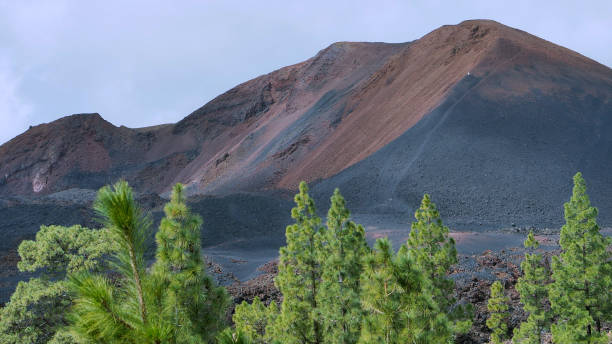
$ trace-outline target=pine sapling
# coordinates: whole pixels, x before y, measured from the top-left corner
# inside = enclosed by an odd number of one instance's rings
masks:
[[[369,251],[365,237],[365,231],[363,227],[350,220],[350,213],[345,205],[345,201],[337,188],[331,198],[331,205],[327,218],[327,228],[325,238],[325,244],[322,251],[321,262],[323,263],[321,291],[319,295],[320,315],[324,331],[324,337],[325,343],[349,344],[357,342],[361,331],[362,313],[360,302],[360,275],[363,269],[362,259]]]
[[[509,318],[508,305],[509,300],[504,294],[504,287],[499,281],[495,281],[491,286],[490,293],[490,297],[488,301],[487,308],[489,312],[489,317],[486,322],[487,327],[492,331],[490,338],[490,343],[495,344],[500,344],[508,337],[508,327],[507,323]]]
[[[529,344],[540,344],[542,339],[543,332],[547,329],[550,324],[551,317],[548,302],[548,285],[551,279],[551,273],[543,261],[542,255],[535,253],[525,252],[525,258],[521,264],[523,275],[517,280],[516,289],[520,295],[520,299],[524,309],[528,314],[527,320],[521,324],[519,328],[515,328],[513,339],[514,343]],[[533,250],[537,249],[539,244],[531,230],[524,244],[525,248]]]
[[[325,232],[321,224],[321,220],[316,213],[314,201],[309,195],[306,183],[302,182],[299,186],[299,192],[294,198],[296,205],[292,210],[292,217],[296,222],[286,228],[286,245],[280,249],[278,273],[275,279],[276,285],[283,296],[280,313],[274,325],[272,337],[288,344],[306,344],[310,343],[317,344],[323,342],[323,329],[319,313],[318,295],[320,291],[322,270],[321,253],[322,245]]]
[[[457,305],[454,296],[455,282],[448,276],[451,266],[457,263],[457,253],[454,240],[450,237],[448,227],[444,226],[436,206],[431,200],[429,195],[425,194],[419,208],[415,213],[416,222],[412,223],[409,239],[401,250],[405,249],[427,281],[424,291],[432,301],[434,307],[425,307],[422,315],[429,318],[426,331],[433,335],[432,340],[443,342],[450,341],[455,334],[467,332],[471,326],[471,308]]]

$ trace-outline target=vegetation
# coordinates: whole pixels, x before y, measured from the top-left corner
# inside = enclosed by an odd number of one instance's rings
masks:
[[[551,271],[544,262],[540,254],[527,252],[521,266],[523,276],[519,278],[515,287],[520,295],[520,299],[524,309],[528,314],[527,320],[514,330],[513,342],[519,344],[540,344],[542,340],[542,335],[548,328],[552,319],[549,309],[548,294],[548,289],[551,278]],[[539,244],[531,230],[524,244],[525,248],[533,250],[537,249]]]
[[[244,335],[250,339],[255,344],[261,344],[272,341],[271,340],[270,336],[266,334],[273,332],[270,327],[276,320],[279,311],[275,302],[273,301],[266,307],[257,296],[256,296],[251,304],[244,302],[236,306],[234,314],[232,318],[236,328],[240,329]]]
[[[231,328],[227,328],[217,336],[217,344],[251,344],[252,342],[250,338],[241,331],[232,332]]]
[[[570,201],[564,205],[566,224],[562,227],[560,235],[560,245],[562,249],[561,255],[552,259],[552,277],[554,281],[550,286],[549,294],[553,313],[557,320],[552,326],[553,340],[557,343],[588,343],[607,342],[607,337],[602,328],[603,323],[612,320],[612,254],[608,249],[611,243],[610,238],[605,238],[601,233],[596,221],[598,210],[591,206],[589,198],[586,192],[586,184],[581,174],[577,173],[574,177],[574,186]]]
[[[454,282],[449,276],[452,266],[458,262],[455,244],[429,195],[425,195],[415,217],[408,240],[395,253],[388,238],[378,239],[372,250],[367,246],[363,227],[353,222],[340,191],[335,189],[325,225],[320,219],[305,182],[300,184],[292,214],[295,223],[286,228],[286,246],[280,249],[279,272],[275,282],[284,297],[279,307],[274,301],[266,306],[259,298],[237,305],[233,316],[234,328],[224,326],[229,297],[224,288],[218,287],[206,273],[201,251],[200,229],[203,219],[189,212],[180,183],[175,186],[156,235],[157,249],[155,262],[148,267],[144,260],[145,239],[150,232],[151,220],[136,206],[130,187],[123,181],[99,191],[94,207],[104,226],[101,231],[79,227],[42,226],[34,241],[24,241],[19,248],[21,271],[39,271],[41,276],[19,284],[9,303],[0,310],[0,343],[250,343],[254,344],[275,343],[317,344],[338,343],[452,343],[457,335],[467,332],[471,326],[471,308],[459,305],[454,296]],[[527,251],[521,264],[522,274],[515,286],[528,318],[514,330],[512,341],[516,343],[541,343],[544,333],[550,330],[554,343],[606,343],[607,337],[604,329],[612,320],[612,263],[611,240],[600,233],[596,220],[598,210],[591,206],[582,175],[576,174],[572,198],[565,205],[565,223],[560,234],[561,254],[553,259],[551,268],[536,250],[539,245],[533,233],[529,233],[524,244]],[[496,281],[491,287],[486,325],[492,330],[491,343],[501,343],[508,338],[509,301],[500,282]]]
[[[357,342],[360,336],[363,313],[360,302],[360,294],[361,288],[360,279],[363,268],[363,259],[370,251],[366,241],[364,228],[350,220],[350,213],[340,192],[337,188],[331,198],[331,205],[327,217],[327,229],[325,233],[325,243],[321,251],[322,277],[321,290],[319,295],[320,315],[323,324],[324,343],[352,344]]]
[[[366,313],[359,343],[400,343],[423,342],[415,340],[423,334],[420,330],[419,313],[420,298],[423,287],[423,279],[421,273],[414,267],[414,263],[408,255],[402,253],[394,254],[390,242],[386,237],[376,240],[373,253],[367,256],[364,271],[362,275],[363,282],[362,301],[363,308]]]
[[[299,343],[323,343],[323,330],[318,301],[321,287],[321,276],[322,272],[321,253],[325,232],[321,224],[321,219],[317,216],[314,201],[309,195],[306,183],[302,182],[299,186],[299,192],[295,197],[296,206],[292,210],[291,214],[296,223],[286,228],[286,245],[280,249],[278,272],[275,282],[278,288],[284,297],[279,314],[273,329],[273,338],[283,338],[283,342],[288,344]]]
[[[604,323],[612,322],[612,252],[610,251],[611,239],[602,235],[596,220],[598,212],[596,208],[592,207],[586,191],[586,184],[580,172],[574,176],[574,185],[571,198],[564,206],[566,224],[561,229],[559,242],[562,250],[560,256],[553,256],[551,270],[547,267],[540,254],[526,253],[521,266],[523,273],[516,286],[528,317],[514,332],[513,343],[541,343],[542,335],[551,328],[553,343],[607,343],[609,339],[603,328]],[[532,250],[540,246],[530,232],[525,242],[525,247]]]
[[[21,260],[18,264],[19,270],[25,272],[40,272],[40,277],[20,282],[7,305],[0,310],[0,343],[46,343],[50,341],[58,343],[72,343],[68,335],[57,333],[67,323],[66,315],[72,304],[72,299],[68,293],[67,283],[64,279],[66,273],[75,273],[81,271],[98,271],[105,267],[104,258],[114,250],[113,241],[109,239],[109,232],[105,230],[93,230],[78,226],[67,227],[57,226],[42,226],[34,241],[27,240],[22,242],[18,249]]]
[[[199,228],[202,222],[199,218],[191,215],[185,205],[180,184],[174,188],[171,201],[165,208],[166,213],[158,237],[158,259],[153,266],[152,272],[147,272],[144,260],[145,240],[151,222],[136,205],[130,187],[124,182],[120,182],[111,187],[105,187],[100,190],[94,208],[118,245],[112,269],[119,275],[113,280],[104,275],[89,273],[70,274],[68,282],[74,297],[68,331],[81,343],[201,343],[212,342],[216,336],[215,331],[219,327],[227,300],[224,290],[214,286],[205,273],[200,253]]]
[[[445,343],[452,339],[453,335],[467,332],[471,326],[471,309],[457,305],[454,296],[455,282],[448,277],[451,266],[457,263],[457,253],[453,239],[449,237],[449,228],[443,225],[440,215],[434,203],[432,203],[429,195],[425,194],[419,208],[415,214],[416,221],[412,225],[408,241],[400,250],[410,256],[419,270],[426,280],[424,291],[429,302],[421,306],[424,318],[424,331],[429,335],[429,342]]]
[[[338,189],[332,196],[326,226],[322,225],[306,184],[302,183],[295,198],[296,206],[291,212],[296,224],[287,227],[287,246],[281,248],[279,270],[276,282],[283,296],[280,312],[276,315],[276,304],[266,307],[257,299],[250,305],[245,302],[237,307],[234,317],[235,328],[256,343],[271,343],[276,341],[284,343],[442,343],[451,341],[454,335],[469,329],[471,323],[466,309],[458,306],[453,296],[454,282],[447,276],[451,266],[457,261],[454,243],[448,236],[448,228],[442,225],[439,214],[427,194],[417,214],[410,240],[395,254],[388,239],[378,239],[372,252],[366,245],[364,228],[350,220],[350,214]]]
[[[508,326],[507,324],[509,316],[508,309],[508,298],[504,293],[504,287],[499,281],[495,281],[491,286],[490,293],[490,297],[488,301],[487,308],[490,314],[486,322],[487,327],[492,331],[490,338],[490,343],[495,344],[500,344],[507,338],[508,332]]]
[[[203,220],[198,216],[190,213],[185,203],[182,184],[176,184],[171,195],[171,201],[164,206],[165,217],[161,221],[159,230],[156,235],[157,247],[157,259],[152,268],[153,273],[163,295],[159,296],[162,301],[161,307],[169,313],[171,325],[177,342],[208,342],[213,340],[216,333],[224,327],[223,319],[228,305],[228,297],[225,289],[215,286],[213,279],[206,274],[201,252],[200,230]]]

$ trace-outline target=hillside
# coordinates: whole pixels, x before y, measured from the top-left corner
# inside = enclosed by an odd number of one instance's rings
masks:
[[[320,199],[327,198],[334,186],[340,186],[351,207],[361,213],[410,214],[423,192],[431,193],[451,223],[461,226],[507,226],[516,223],[546,226],[559,224],[561,204],[568,194],[570,177],[578,170],[584,171],[595,204],[610,210],[612,202],[604,196],[612,192],[611,168],[612,141],[606,133],[612,129],[612,70],[570,50],[493,21],[473,20],[440,28],[415,41],[400,44],[339,42],[327,47],[311,59],[250,80],[222,94],[177,123],[138,129],[113,126],[97,114],[74,115],[33,127],[0,147],[0,196],[38,197],[68,189],[95,189],[120,178],[127,179],[139,192],[164,194],[176,181],[187,184],[192,195],[222,196],[237,193],[279,191],[289,195],[300,180],[310,181]],[[612,219],[611,212],[601,212],[606,222]]]

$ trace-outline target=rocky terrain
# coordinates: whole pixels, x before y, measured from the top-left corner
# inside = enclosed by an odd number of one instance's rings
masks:
[[[33,238],[41,224],[98,226],[92,219],[91,203],[99,187],[124,178],[136,189],[139,202],[158,223],[167,192],[176,181],[188,185],[189,206],[203,217],[202,242],[212,270],[231,290],[237,301],[260,295],[268,301],[280,296],[273,286],[274,260],[284,241],[285,226],[290,223],[291,198],[300,180],[307,180],[323,216],[334,188],[339,187],[357,222],[365,225],[370,243],[379,236],[390,236],[396,244],[405,239],[412,217],[424,193],[430,193],[457,242],[461,260],[454,273],[458,296],[478,306],[475,330],[468,339],[478,344],[484,341],[484,308],[490,283],[495,279],[504,279],[515,307],[518,301],[512,287],[517,280],[523,235],[512,228],[559,228],[563,221],[563,204],[570,196],[572,174],[583,171],[592,203],[599,208],[599,224],[612,226],[612,135],[612,69],[569,50],[519,30],[489,20],[472,20],[442,27],[412,42],[396,43],[335,42],[310,59],[266,74],[230,89],[176,123],[144,128],[117,127],[96,114],[78,114],[35,126],[0,147],[0,302],[6,302],[18,280],[29,277],[16,271],[16,249],[21,240]],[[554,251],[555,232],[544,232],[540,239],[550,243],[547,253]],[[523,315],[515,311],[512,324],[517,324]]]
[[[139,192],[165,194],[176,181],[189,185],[190,194],[213,196],[274,191],[290,196],[300,180],[309,181],[318,200],[323,203],[338,185],[356,213],[381,214],[411,213],[425,191],[433,195],[451,225],[464,228],[519,225],[560,226],[560,207],[570,189],[570,177],[580,169],[591,187],[591,197],[601,209],[612,209],[610,171],[612,140],[606,133],[612,130],[612,70],[572,51],[523,32],[492,21],[472,20],[442,27],[417,40],[400,44],[340,42],[332,44],[310,59],[245,82],[224,93],[176,123],[137,129],[113,126],[97,114],[76,115],[33,127],[0,147],[0,197],[46,195],[73,188],[94,190],[120,178],[128,180]],[[612,222],[612,211],[601,211],[602,220]]]

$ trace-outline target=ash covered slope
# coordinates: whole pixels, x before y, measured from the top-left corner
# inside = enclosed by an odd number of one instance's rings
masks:
[[[512,58],[499,44],[500,39],[513,39],[525,46],[542,44],[557,49],[554,45],[491,21],[471,21],[452,26],[445,26],[411,43],[393,45],[378,43],[336,43],[320,52],[316,57],[298,65],[288,67],[241,85],[211,102],[178,124],[177,129],[198,127],[205,135],[216,156],[202,155],[183,171],[182,178],[190,181],[195,190],[211,194],[246,190],[253,191],[270,188],[295,189],[300,180],[314,181],[331,177],[374,153],[404,133],[445,100],[450,91],[466,74],[480,65],[488,65],[489,71],[497,68]],[[213,125],[221,122],[234,127],[219,133]],[[565,49],[562,54],[574,54]]]
[[[387,61],[409,44],[365,43],[339,42],[333,44],[305,62],[284,68],[240,85],[215,99],[176,124],[175,133],[197,132],[203,143],[202,154],[183,170],[178,178],[189,183],[193,190],[209,194],[222,194],[240,191],[260,191],[265,189],[294,188],[301,178],[323,178],[340,171],[346,166],[342,164],[325,166],[330,171],[310,169],[305,175],[301,172],[303,164],[314,157],[313,151],[333,139],[331,134],[339,130],[344,116],[348,113],[351,96],[363,88]]]
[[[471,21],[460,24],[459,28],[486,39],[492,37],[482,57],[452,90],[443,103],[395,140],[364,160],[315,186],[315,191],[322,200],[338,185],[355,212],[372,213],[387,213],[411,217],[423,194],[430,193],[448,223],[457,228],[471,229],[517,225],[558,226],[563,223],[563,204],[571,195],[571,178],[576,171],[582,171],[589,185],[589,193],[593,203],[600,208],[600,223],[612,224],[612,100],[612,70],[573,52],[519,31],[492,22]],[[459,54],[479,46],[469,44],[448,47],[450,54]]]
[[[339,42],[332,45],[308,60],[264,75],[230,89],[177,123],[139,130],[113,126],[96,114],[71,116],[33,128],[0,147],[0,196],[47,194],[71,188],[92,189],[125,177],[138,191],[163,193],[176,182],[188,183],[191,193],[213,195],[295,188],[300,180],[318,183],[315,191],[326,198],[338,184],[356,211],[374,213],[386,212],[410,214],[424,191],[432,194],[446,215],[459,225],[489,224],[494,225],[559,223],[562,202],[569,193],[571,174],[581,169],[591,185],[591,194],[604,215],[612,182],[608,176],[612,147],[607,133],[611,132],[612,70],[562,47],[492,21],[476,20],[442,27],[413,42],[400,44]]]
[[[71,188],[96,188],[120,178],[126,179],[138,190],[144,192],[165,192],[176,182],[188,183],[194,193],[225,194],[238,191],[257,191],[276,188],[285,174],[291,171],[297,161],[302,161],[335,130],[344,110],[348,95],[354,93],[391,57],[408,44],[364,43],[334,43],[307,61],[275,71],[244,83],[219,96],[178,123],[148,128],[134,129],[113,126],[96,114],[75,115],[34,127],[0,147],[0,196],[47,194]]]

